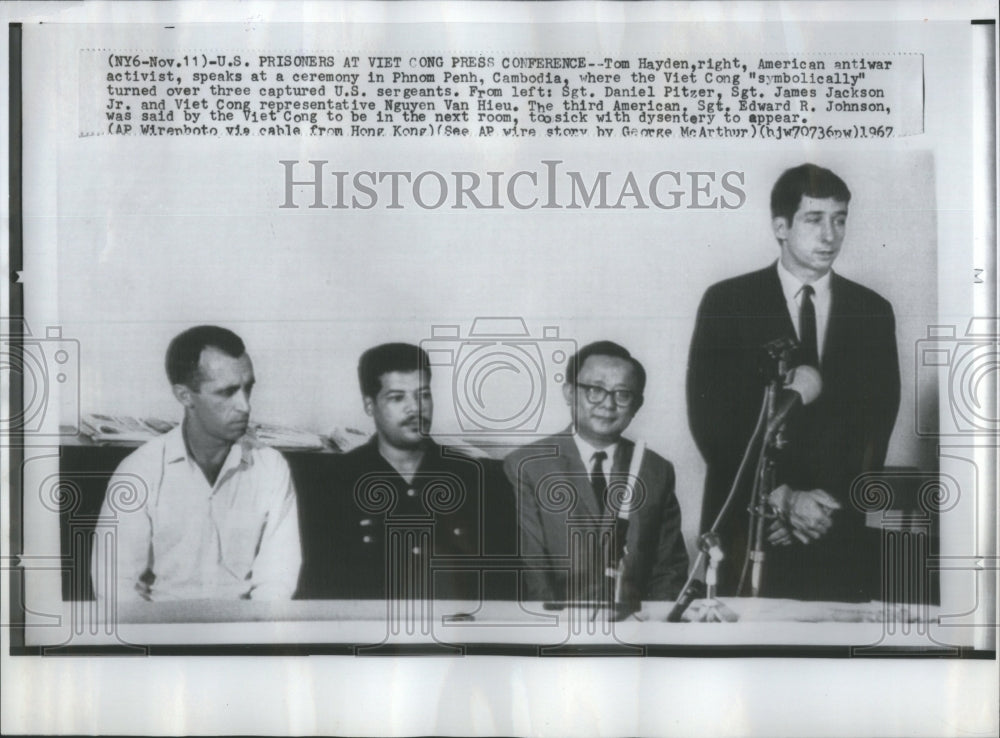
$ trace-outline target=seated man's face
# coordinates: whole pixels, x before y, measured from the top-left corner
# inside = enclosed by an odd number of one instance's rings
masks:
[[[248,427],[250,411],[250,397],[254,382],[254,374],[251,359],[245,354],[237,359],[213,347],[207,347],[202,352],[199,363],[200,382],[197,389],[187,389],[182,400],[187,408],[190,421],[196,424],[204,434],[221,441],[234,442],[244,435]]]
[[[390,372],[380,376],[381,388],[376,397],[365,397],[365,411],[373,417],[379,438],[390,446],[401,449],[412,449],[421,445],[430,431],[433,413],[433,403],[429,383],[429,378],[425,372],[417,370],[410,372]]]
[[[596,445],[606,445],[616,442],[632,420],[639,405],[639,389],[634,367],[629,361],[616,357],[597,355],[588,356],[577,372],[576,386],[564,385],[564,395],[574,412],[578,431],[584,439]],[[589,401],[587,387],[597,387],[607,391],[606,397],[596,403]],[[619,405],[613,396],[615,390],[623,390],[631,393],[633,399],[625,404]]]

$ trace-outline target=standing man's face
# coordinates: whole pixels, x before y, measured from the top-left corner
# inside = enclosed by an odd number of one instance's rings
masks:
[[[433,414],[433,404],[427,372],[416,370],[411,372],[390,372],[380,376],[381,388],[376,396],[364,398],[365,412],[373,418],[380,440],[390,446],[401,450],[417,448],[422,444],[430,430]]]
[[[200,381],[196,390],[183,384],[174,386],[175,397],[185,406],[187,422],[194,426],[195,437],[206,437],[232,444],[245,434],[249,423],[250,407],[250,397],[255,381],[252,363],[246,353],[236,359],[213,347],[206,347],[201,353],[198,370]]]
[[[590,355],[577,372],[575,386],[567,384],[563,386],[564,397],[573,410],[579,434],[586,440],[596,446],[601,447],[615,443],[630,423],[641,403],[638,384],[635,369],[629,361],[618,357],[599,355]],[[632,396],[628,402],[620,404],[615,399],[615,392]],[[605,394],[599,402],[592,402],[587,395]]]
[[[846,203],[830,198],[816,198],[802,196],[799,206],[790,224],[785,217],[775,218],[772,223],[775,235],[781,245],[781,262],[787,270],[804,281],[810,282],[820,278],[830,270],[840,251],[845,233],[848,208]]]

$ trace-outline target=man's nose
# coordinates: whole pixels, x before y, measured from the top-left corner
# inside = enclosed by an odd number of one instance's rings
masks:
[[[241,412],[245,413],[249,413],[250,409],[250,395],[248,391],[241,390],[235,394],[236,409]]]
[[[824,220],[821,224],[821,238],[823,242],[833,242],[835,230],[832,222]]]

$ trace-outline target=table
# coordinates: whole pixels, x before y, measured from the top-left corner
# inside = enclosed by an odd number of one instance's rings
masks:
[[[941,645],[929,637],[939,615],[937,606],[888,605],[880,602],[860,603],[808,602],[727,597],[722,602],[740,617],[736,623],[665,623],[672,602],[645,603],[640,613],[622,622],[612,622],[604,609],[596,613],[584,608],[549,609],[541,602],[487,601],[385,601],[361,600],[264,602],[244,601],[191,601],[121,604],[113,614],[101,609],[105,603],[65,603],[79,608],[66,614],[72,633],[34,632],[35,645],[136,648],[179,647],[221,647],[236,644],[250,652],[335,653],[362,653],[379,649],[416,648],[420,651],[509,653],[545,654],[630,655],[668,654],[721,655],[719,647],[791,649],[790,656],[802,649],[834,648],[837,655],[847,655],[845,648],[870,647],[935,648]],[[695,601],[689,611],[696,612],[702,602]]]

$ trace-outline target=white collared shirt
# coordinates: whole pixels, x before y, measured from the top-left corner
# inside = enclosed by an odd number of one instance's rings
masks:
[[[122,461],[111,480],[98,520],[92,562],[92,577],[95,594],[102,599],[114,585],[119,600],[234,599],[290,599],[296,587],[302,557],[295,492],[287,463],[279,453],[246,436],[231,447],[214,485],[210,485],[200,467],[188,453],[182,432],[183,424],[144,445]]]
[[[814,282],[810,283],[814,291],[813,301],[816,315],[817,347],[818,357],[822,362],[825,339],[829,320],[831,301],[831,270]],[[786,269],[779,259],[777,265],[778,274],[787,308],[797,336],[801,341],[801,329],[799,325],[800,310],[802,302],[802,287],[806,284]]]
[[[589,476],[592,470],[594,462],[593,457],[598,451],[602,451],[608,455],[602,465],[603,474],[610,485],[610,476],[612,464],[614,460],[618,445],[618,441],[604,448],[599,449],[585,440],[578,434],[574,434],[573,439]]]

